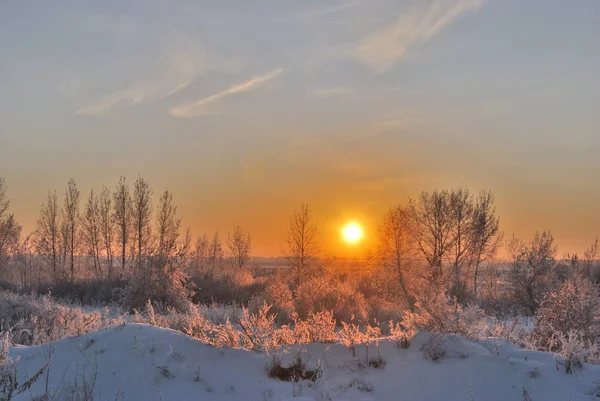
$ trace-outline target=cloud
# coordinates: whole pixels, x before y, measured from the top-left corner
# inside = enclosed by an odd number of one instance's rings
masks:
[[[203,72],[202,69],[190,60],[182,60],[179,62],[175,62],[159,75],[136,83],[128,86],[120,90],[107,94],[92,102],[82,106],[77,110],[77,114],[83,115],[102,116],[107,116],[113,111],[118,108],[123,108],[165,98],[178,92],[184,89],[194,82],[197,76]]]
[[[410,47],[427,42],[438,33],[465,13],[477,10],[482,3],[482,0],[434,0],[425,8],[415,7],[411,12],[400,14],[394,23],[368,35],[358,42],[352,51],[356,57],[376,72],[387,72],[397,63],[403,59]]]
[[[354,88],[346,87],[333,87],[331,88],[317,89],[308,92],[308,96],[316,98],[327,98],[338,97],[353,94],[357,92]]]
[[[283,68],[279,68],[262,75],[256,76],[245,82],[231,87],[223,91],[198,100],[194,102],[173,107],[169,112],[173,117],[192,117],[205,114],[204,106],[215,102],[229,95],[248,91],[254,88],[259,87],[268,81],[276,77],[283,72]]]

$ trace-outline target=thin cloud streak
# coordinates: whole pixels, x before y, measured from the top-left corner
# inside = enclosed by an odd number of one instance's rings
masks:
[[[129,107],[135,105],[168,97],[186,88],[193,83],[197,76],[201,74],[203,70],[196,68],[195,63],[189,61],[178,65],[170,69],[161,76],[151,80],[142,81],[112,93],[103,96],[91,103],[83,106],[77,110],[77,114],[81,115],[102,116],[107,116],[116,109]]]
[[[279,68],[262,75],[254,77],[245,82],[231,87],[223,91],[198,100],[194,102],[173,107],[169,112],[174,117],[179,117],[186,118],[198,116],[206,114],[204,108],[204,106],[215,102],[225,97],[233,94],[245,92],[262,85],[266,82],[276,77],[282,73],[283,69]]]
[[[318,98],[326,98],[339,97],[347,95],[355,94],[357,92],[356,89],[349,87],[334,87],[330,88],[318,89],[307,92],[309,97]]]
[[[394,65],[403,59],[410,48],[428,41],[462,15],[476,10],[482,5],[482,0],[436,0],[423,9],[416,7],[410,12],[399,15],[396,22],[365,37],[353,49],[354,56],[376,72],[383,73],[392,69]]]

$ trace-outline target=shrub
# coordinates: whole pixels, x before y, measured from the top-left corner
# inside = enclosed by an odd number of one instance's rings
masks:
[[[531,334],[530,340],[536,349],[546,351],[559,351],[561,347],[560,338],[568,336],[570,332],[576,332],[585,341],[592,341],[600,335],[600,303],[598,292],[588,279],[574,278],[563,283],[559,289],[550,292],[544,299],[538,312],[535,326]]]
[[[458,334],[468,338],[478,338],[485,329],[483,311],[475,305],[462,306],[454,299],[442,294],[436,294],[428,298],[417,300],[415,307],[415,312],[406,312],[401,325],[407,330],[414,331],[418,329],[424,329],[434,333],[449,333]]]
[[[302,380],[307,380],[316,381],[319,376],[319,369],[312,370],[307,368],[299,355],[292,364],[286,367],[283,366],[279,357],[274,355],[269,366],[268,365],[267,373],[270,378],[276,378],[282,381],[296,382]]]
[[[295,309],[293,296],[288,283],[281,277],[278,277],[267,284],[263,291],[252,296],[248,306],[251,311],[257,312],[264,303],[272,305],[272,312],[277,314],[277,324],[283,324],[291,322]]]
[[[360,322],[365,322],[367,319],[367,309],[364,297],[346,282],[340,281],[321,275],[306,279],[297,287],[295,303],[297,313],[302,318],[306,318],[311,312],[314,313],[322,311],[332,311],[335,318],[338,323],[351,321],[355,319]]]
[[[395,341],[398,348],[406,349],[410,347],[412,340],[417,333],[416,327],[405,327],[400,323],[395,323],[391,321],[389,322],[390,332],[390,337]]]

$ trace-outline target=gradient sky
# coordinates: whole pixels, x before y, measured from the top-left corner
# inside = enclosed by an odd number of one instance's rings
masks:
[[[370,245],[377,222],[388,207],[424,190],[465,185],[475,192],[487,188],[495,193],[503,231],[527,238],[536,230],[552,229],[562,252],[582,251],[600,232],[600,2],[596,0],[457,0],[441,1],[365,0],[160,1],[156,0],[56,1],[9,0],[0,2],[0,175],[6,178],[14,214],[27,230],[33,230],[40,206],[48,191],[56,188],[62,196],[67,180],[73,176],[85,194],[103,184],[113,188],[121,174],[132,182],[140,172],[158,193],[168,187],[173,193],[185,222],[196,233],[226,231],[237,221],[254,236],[254,254],[279,255],[289,216],[303,200],[309,204],[320,227],[321,240],[328,255],[360,255]],[[339,242],[339,226],[349,219],[365,224],[367,241],[353,250]]]

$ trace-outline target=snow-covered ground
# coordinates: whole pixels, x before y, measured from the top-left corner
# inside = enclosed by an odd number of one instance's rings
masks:
[[[427,361],[419,349],[429,336],[425,333],[418,334],[408,349],[398,349],[389,341],[381,341],[379,352],[386,364],[384,369],[366,368],[354,359],[350,350],[339,344],[310,344],[279,355],[285,366],[300,352],[309,366],[323,366],[322,376],[317,382],[307,381],[299,383],[284,382],[267,377],[266,369],[274,356],[238,349],[214,348],[178,332],[146,325],[128,324],[39,346],[11,348],[10,355],[18,360],[18,374],[21,381],[33,375],[52,353],[48,378],[41,376],[30,390],[18,396],[16,400],[31,400],[47,390],[57,395],[57,399],[69,397],[74,383],[80,388],[93,386],[94,400],[231,400],[361,400],[484,401],[503,400],[563,401],[596,400],[597,382],[600,378],[600,366],[587,365],[575,374],[566,375],[552,354],[521,350],[501,340],[490,340],[486,343],[477,343],[455,337],[448,347],[448,356],[438,362]],[[365,346],[356,349],[358,359],[364,359]],[[374,344],[368,349],[371,356],[378,355]]]

